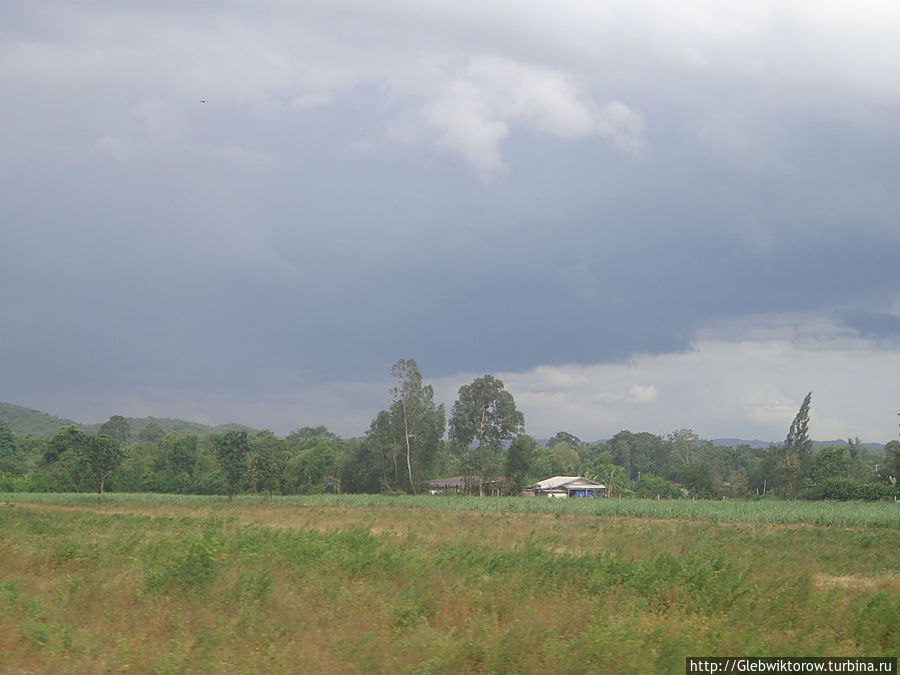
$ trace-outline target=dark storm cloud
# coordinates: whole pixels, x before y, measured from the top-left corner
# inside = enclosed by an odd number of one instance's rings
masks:
[[[791,11],[740,4],[731,11],[697,3],[697,23],[685,23],[679,12],[637,6],[617,15],[577,4],[551,14],[537,4],[465,9],[452,5],[398,5],[393,15],[352,3],[291,9],[276,3],[222,5],[215,14],[202,6],[155,5],[139,15],[112,3],[74,12],[66,5],[11,3],[2,12],[0,116],[6,151],[0,165],[2,199],[0,399],[39,405],[45,392],[90,390],[107,402],[121,395],[257,396],[350,380],[379,380],[398,357],[414,356],[435,376],[624,360],[634,355],[690,351],[698,330],[711,322],[762,313],[811,312],[843,316],[864,335],[887,334],[900,288],[900,231],[896,226],[900,173],[898,94],[889,86],[900,62],[895,49],[875,59],[867,44],[879,37],[883,21],[864,20],[858,36],[847,36],[829,8],[822,31],[786,42],[774,26],[795,26],[817,10],[809,3]],[[838,62],[831,48],[851,40],[860,47]],[[489,28],[498,16],[508,18],[503,31]]]

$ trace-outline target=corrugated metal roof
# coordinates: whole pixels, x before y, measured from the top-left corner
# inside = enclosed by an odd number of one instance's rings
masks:
[[[567,488],[570,489],[605,489],[606,485],[578,476],[557,476],[541,481],[535,484],[537,488],[544,491]]]

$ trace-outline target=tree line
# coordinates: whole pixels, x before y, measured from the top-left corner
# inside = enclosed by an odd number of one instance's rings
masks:
[[[719,446],[686,428],[662,436],[644,432],[621,431],[606,442],[588,443],[563,430],[543,445],[525,433],[525,418],[501,380],[486,374],[461,387],[448,416],[443,404],[435,404],[433,388],[424,382],[415,359],[402,359],[392,366],[387,406],[375,415],[364,437],[342,439],[324,427],[302,427],[281,438],[269,431],[232,430],[202,438],[193,434],[165,433],[155,422],[146,423],[132,443],[128,420],[114,415],[93,436],[74,426],[63,427],[50,439],[16,436],[0,419],[0,491],[69,492],[143,492],[235,495],[245,493],[273,495],[332,493],[418,494],[428,489],[430,479],[462,475],[471,494],[519,494],[526,486],[555,475],[581,475],[604,483],[609,497],[684,498],[762,497],[877,500],[899,498],[900,440],[887,443],[884,457],[873,457],[857,438],[815,451],[807,433],[811,393],[806,396],[783,443],[764,448]]]

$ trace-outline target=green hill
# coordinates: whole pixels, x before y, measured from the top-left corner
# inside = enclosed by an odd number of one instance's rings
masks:
[[[251,433],[255,433],[256,429],[235,423],[212,426],[188,420],[173,418],[161,418],[149,416],[140,418],[126,417],[129,425],[129,441],[136,441],[146,426],[151,423],[158,425],[166,434],[174,432],[189,435],[196,435],[201,438],[217,433],[223,433],[229,430],[246,430]],[[99,432],[102,423],[79,426],[90,434],[95,434]]]
[[[62,418],[39,411],[7,403],[0,402],[0,418],[7,423],[14,434],[21,436],[51,437],[62,427],[72,425],[77,426],[89,434],[97,434],[103,423],[85,424]],[[245,429],[253,434],[256,430],[247,426],[236,424],[228,424],[212,426],[181,419],[149,417],[129,418],[129,440],[135,441],[148,423],[155,423],[166,433],[177,432],[190,435],[196,435],[201,438],[234,429]]]
[[[62,427],[71,425],[82,426],[71,420],[62,418],[39,411],[11,404],[0,402],[0,418],[7,423],[14,434],[21,436],[51,437]]]

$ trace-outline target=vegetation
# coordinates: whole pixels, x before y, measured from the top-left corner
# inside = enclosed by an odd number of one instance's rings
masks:
[[[895,504],[779,502],[777,512],[800,516],[787,524],[769,522],[772,502],[390,497],[327,495],[275,499],[110,495],[103,505],[85,495],[6,495],[0,514],[0,669],[10,672],[359,672],[684,672],[684,657],[698,654],[893,655],[900,626],[900,579],[896,558],[900,537]],[[816,511],[838,515],[854,525],[808,525]],[[865,512],[891,514],[890,526],[853,521]],[[647,518],[612,514],[619,504],[647,510]],[[656,517],[672,508],[684,510],[671,518]]]
[[[505,388],[502,382],[488,374],[474,380],[471,384],[460,387],[457,400],[453,407],[449,424],[449,439],[463,455],[461,467],[466,475],[476,475],[479,494],[483,496],[483,488],[488,478],[499,476],[503,466],[503,443],[511,440],[524,432],[524,415],[516,409],[514,398]]]
[[[281,439],[268,430],[250,433],[244,426],[206,435],[167,431],[158,420],[149,421],[137,430],[129,419],[116,414],[92,434],[73,424],[61,428],[49,439],[21,436],[0,418],[0,490],[23,492],[154,492],[188,494],[253,494],[282,495],[332,493],[420,494],[428,490],[431,479],[453,476],[465,476],[468,493],[516,496],[530,484],[555,475],[582,475],[605,484],[607,497],[640,497],[648,499],[820,499],[888,501],[900,498],[900,440],[886,444],[883,456],[874,454],[857,439],[817,448],[809,439],[810,392],[805,398],[783,444],[762,448],[716,445],[688,429],[678,429],[662,437],[646,432],[621,431],[606,442],[585,443],[572,434],[561,430],[543,446],[524,433],[524,417],[501,381],[487,374],[460,388],[448,422],[443,405],[435,405],[433,388],[425,382],[415,360],[403,358],[393,366],[388,408],[377,413],[364,438],[341,439],[323,426],[300,428]],[[449,441],[442,440],[449,426]]]
[[[423,383],[422,376],[414,359],[402,359],[391,368],[395,383],[390,392],[392,400],[389,410],[379,412],[370,427],[370,437],[381,455],[381,484],[392,491],[403,490],[417,494],[431,471],[438,453],[445,430],[445,418],[444,405],[435,405],[433,388]]]
[[[244,429],[251,433],[256,430],[240,424],[230,424],[211,426],[192,421],[181,419],[150,417],[138,418],[113,416],[104,424],[83,424],[28,408],[0,402],[0,419],[6,422],[15,434],[22,437],[49,438],[65,426],[75,426],[89,434],[104,433],[102,426],[119,417],[128,425],[128,442],[156,440],[167,434],[176,433],[184,435],[195,435],[202,439],[210,435],[223,433],[227,431]]]
[[[31,409],[6,403],[0,402],[0,420],[4,421],[15,434],[23,436],[49,437],[65,426],[76,425],[74,421],[62,418]]]

